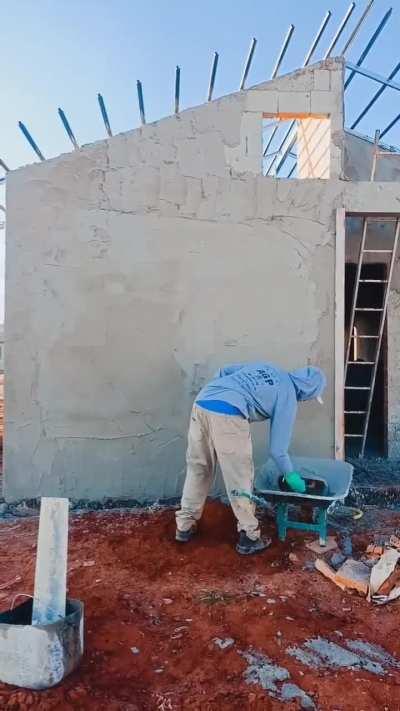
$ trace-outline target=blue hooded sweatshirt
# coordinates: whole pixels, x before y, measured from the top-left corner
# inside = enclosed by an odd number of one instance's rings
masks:
[[[288,452],[296,416],[298,402],[314,399],[322,395],[326,385],[326,377],[321,369],[314,367],[305,367],[290,373],[282,370],[269,363],[259,362],[229,365],[219,370],[212,381],[201,390],[196,399],[197,404],[208,409],[207,404],[217,401],[229,404],[251,422],[271,419],[270,436],[270,454],[281,472],[285,474],[292,472],[293,468]]]

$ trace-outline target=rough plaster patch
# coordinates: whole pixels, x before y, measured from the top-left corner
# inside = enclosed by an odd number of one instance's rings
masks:
[[[314,702],[306,692],[297,685],[291,682],[289,684],[290,674],[287,669],[274,664],[266,655],[256,652],[242,652],[241,656],[245,658],[249,665],[244,673],[245,681],[249,684],[255,684],[260,686],[269,693],[269,695],[282,701],[288,701],[299,700],[301,708],[306,709],[316,709]]]
[[[319,637],[305,642],[301,647],[288,648],[286,652],[305,665],[314,668],[362,669],[374,674],[385,675],[388,668],[398,668],[399,662],[384,650],[379,647],[360,640],[350,640],[344,641],[348,649],[328,640]]]

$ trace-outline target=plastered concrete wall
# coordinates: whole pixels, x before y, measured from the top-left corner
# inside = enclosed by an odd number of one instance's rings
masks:
[[[7,290],[7,421],[5,495],[9,499],[45,494],[94,499],[106,496],[148,499],[177,495],[183,480],[188,415],[195,394],[220,364],[264,357],[290,368],[309,362],[322,364],[332,385],[334,238],[331,210],[319,210],[320,185],[290,184],[249,176],[242,178],[181,177],[173,201],[160,180],[147,203],[130,202],[126,186],[127,167],[113,168],[111,154],[102,143],[85,153],[85,179],[81,178],[80,156],[73,155],[14,173],[9,184],[9,208]],[[333,398],[331,385],[324,410],[310,403],[301,407],[293,448],[298,454],[333,454]],[[256,434],[257,463],[265,459],[265,427]],[[145,165],[135,173],[139,185],[151,169]],[[193,198],[193,184],[198,181],[197,203]],[[121,170],[126,180],[117,180]]]
[[[176,496],[181,489],[185,468],[186,431],[191,404],[198,390],[220,364],[258,358],[272,360],[287,368],[316,362],[327,371],[329,385],[324,409],[312,403],[301,405],[292,448],[297,455],[334,455],[334,318],[335,208],[353,209],[382,203],[381,185],[352,184],[334,180],[273,180],[260,175],[262,108],[254,104],[256,90],[230,97],[52,160],[16,171],[7,178],[6,373],[5,495],[8,500],[45,495],[64,495],[73,498],[132,497],[142,500]],[[265,461],[265,425],[253,428],[257,467]],[[398,194],[388,185],[384,206],[391,210]]]
[[[344,138],[344,149],[343,153],[344,167],[344,173],[347,178],[356,181],[363,181],[370,180],[373,158],[374,148],[374,144],[367,140],[349,133],[345,131]],[[400,181],[400,154],[397,156],[389,157],[379,156],[377,160],[377,165],[375,177],[375,181],[385,182],[386,181],[395,182]]]

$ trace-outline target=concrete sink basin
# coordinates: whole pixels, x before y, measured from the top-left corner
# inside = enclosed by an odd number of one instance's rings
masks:
[[[20,687],[39,690],[55,686],[78,666],[83,653],[83,632],[84,610],[82,602],[73,599],[67,600],[65,617],[56,622],[40,625],[32,625],[32,600],[23,603],[10,610],[0,614],[0,681]]]

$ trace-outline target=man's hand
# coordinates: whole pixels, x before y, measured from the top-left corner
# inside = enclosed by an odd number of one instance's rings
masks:
[[[299,493],[306,493],[306,484],[304,480],[301,475],[297,472],[291,472],[285,475],[285,480],[290,489],[294,492]]]

